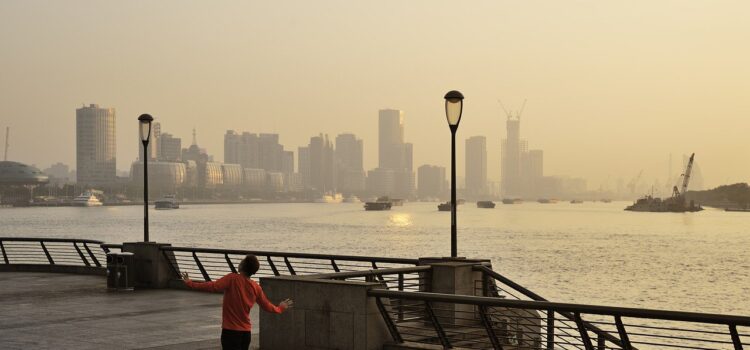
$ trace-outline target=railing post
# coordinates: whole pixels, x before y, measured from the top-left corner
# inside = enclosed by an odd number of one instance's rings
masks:
[[[385,308],[380,297],[376,297],[376,303],[379,310],[394,341],[398,343],[403,343],[403,340],[395,324]]]
[[[294,269],[291,264],[290,260],[285,255],[284,260],[284,261],[291,275],[296,275],[296,273]]]
[[[340,272],[340,270],[335,261],[335,259],[330,259],[330,260],[332,267],[336,273]]]
[[[734,347],[735,350],[743,350],[743,346],[737,330],[736,325],[732,324],[729,327],[730,332]]]
[[[481,305],[478,307],[479,311],[481,320],[483,325],[492,344],[494,349],[499,350],[503,350],[503,347],[496,334],[492,326],[492,324],[486,312],[486,306]]]
[[[9,264],[9,259],[6,252],[5,248],[2,241],[0,241],[0,251],[2,251],[3,256],[5,264]]]
[[[237,273],[237,271],[233,263],[229,257],[229,255],[225,253],[224,255],[227,263],[230,268],[230,269],[233,273]]]
[[[629,338],[621,318],[619,315],[616,315],[615,318],[616,325],[620,339],[621,343],[621,346],[623,350],[631,350],[632,348],[631,344],[630,343]]]
[[[398,299],[398,306],[397,304],[398,312],[398,320],[403,322],[404,318],[404,314],[403,301],[402,299]],[[404,274],[399,272],[398,277],[398,291],[404,291]]]
[[[176,258],[173,254],[172,258],[169,257],[166,250],[161,250],[162,253],[164,257],[169,263],[169,265],[177,278],[181,278],[178,268],[178,264],[177,263]]]
[[[270,255],[268,256],[267,257],[267,261],[275,276],[280,276],[280,274],[275,265]]]
[[[606,350],[605,339],[601,334],[598,334],[597,337],[597,349],[600,350]]]
[[[91,250],[88,246],[86,242],[84,242],[83,245],[88,254],[94,263],[96,267],[101,267],[101,264],[95,256]]]
[[[196,264],[203,276],[205,281],[207,282],[211,281],[211,279],[209,275],[203,266],[198,257],[195,251],[194,251],[192,255]]]
[[[377,275],[379,282],[384,283],[384,277],[381,275]],[[375,261],[372,261],[372,266],[375,271],[376,269],[377,271],[378,267]]]
[[[547,322],[546,326],[547,330],[546,334],[547,340],[547,350],[554,350],[555,324],[555,315],[553,310],[547,310]]]
[[[76,242],[73,242],[73,244],[82,261],[87,267],[91,265],[90,264],[79,247],[78,246]]]
[[[424,301],[425,305],[425,310],[427,315],[434,327],[439,339],[441,343],[444,348],[452,348],[452,347],[443,329],[433,311],[429,301]]]
[[[42,247],[45,254],[50,264],[53,265],[55,264],[54,261],[46,247],[43,241],[40,240],[41,247]]]
[[[578,328],[581,335],[581,340],[583,343],[585,349],[588,350],[594,350],[587,330],[580,316],[580,313],[576,312],[575,314],[574,312],[574,318]]]

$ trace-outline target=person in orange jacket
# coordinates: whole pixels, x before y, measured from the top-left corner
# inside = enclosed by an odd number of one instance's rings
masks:
[[[223,350],[248,350],[251,339],[251,324],[249,316],[250,310],[256,303],[260,305],[262,309],[268,312],[281,314],[291,307],[294,302],[290,299],[285,299],[277,306],[269,301],[259,284],[251,278],[259,269],[259,261],[255,255],[247,255],[238,266],[239,273],[230,273],[215,282],[192,282],[186,272],[182,274],[182,278],[187,288],[211,292],[223,292],[221,345]]]

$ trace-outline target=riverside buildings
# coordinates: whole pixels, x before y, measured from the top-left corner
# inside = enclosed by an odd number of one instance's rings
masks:
[[[446,179],[446,171],[445,167],[430,165],[423,165],[418,168],[417,174],[418,182],[418,187],[417,192],[420,199],[431,199],[438,200],[446,195],[448,187]]]
[[[90,104],[88,107],[84,106],[76,110],[76,165],[77,183],[86,186],[108,186],[114,184],[116,180],[116,148],[115,125],[115,108],[101,108],[96,104]]]
[[[483,136],[476,136],[466,139],[465,146],[465,195],[472,199],[481,199],[489,195],[487,177],[487,157],[486,138]]]

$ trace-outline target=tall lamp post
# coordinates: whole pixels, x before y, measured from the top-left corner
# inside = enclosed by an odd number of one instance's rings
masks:
[[[148,114],[143,114],[138,117],[139,123],[139,129],[141,141],[143,145],[143,162],[144,184],[144,242],[149,242],[148,205],[148,172],[147,168],[148,154],[147,150],[151,133],[151,125],[154,118]]]
[[[447,119],[451,133],[451,257],[457,257],[457,214],[456,191],[456,162],[455,137],[462,114],[463,102],[464,97],[460,91],[452,90],[445,95],[445,110]]]

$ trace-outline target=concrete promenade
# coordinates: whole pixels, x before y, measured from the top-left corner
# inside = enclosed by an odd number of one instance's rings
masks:
[[[0,274],[0,349],[219,349],[221,325],[221,294],[171,289],[143,289],[132,292],[107,292],[105,276],[46,273],[4,272]],[[254,307],[251,317],[254,327],[253,331],[252,348],[257,349],[259,344],[258,309]]]

